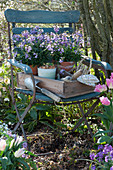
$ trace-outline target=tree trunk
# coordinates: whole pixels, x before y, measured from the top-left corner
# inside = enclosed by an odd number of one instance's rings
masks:
[[[81,13],[81,18],[83,22],[87,34],[90,38],[92,53],[94,59],[98,59],[96,53],[100,58],[100,59],[107,62],[111,64],[111,65],[113,69],[113,49],[112,45],[113,37],[113,1],[111,0],[79,0],[79,9]]]

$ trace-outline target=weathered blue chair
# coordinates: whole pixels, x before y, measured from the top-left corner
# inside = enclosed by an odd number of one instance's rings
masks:
[[[34,79],[31,68],[28,65],[22,64],[14,60],[12,56],[11,37],[11,31],[15,34],[21,34],[21,32],[25,30],[29,30],[32,28],[28,28],[16,27],[16,23],[23,23],[48,24],[52,24],[59,23],[57,24],[68,23],[70,27],[64,27],[60,28],[60,32],[66,31],[73,32],[75,28],[75,23],[77,23],[79,19],[80,13],[80,12],[76,10],[63,12],[57,12],[40,10],[24,11],[20,11],[11,9],[7,9],[5,12],[5,16],[8,23],[8,30],[9,42],[10,54],[10,58],[8,61],[11,65],[11,83],[10,91],[12,99],[13,104],[14,104],[17,115],[19,120],[17,124],[14,129],[15,132],[19,126],[21,126],[24,137],[26,140],[26,137],[22,122],[22,121],[31,107],[32,107],[33,103],[37,101],[37,102],[42,101],[52,104],[54,104],[54,100],[47,96],[41,93],[37,92],[36,91]],[[95,92],[93,92],[87,94],[69,98],[62,98],[63,105],[72,104],[78,104],[78,105],[83,116],[82,116],[81,120],[77,123],[73,129],[73,131],[78,128],[81,123],[85,120],[87,126],[89,130],[91,135],[92,135],[92,133],[90,127],[86,118],[97,105],[98,105],[99,101],[99,93]],[[19,89],[21,88],[14,88],[13,77],[13,66],[15,66],[23,70],[24,72],[25,73],[30,75],[32,79],[34,87],[34,91]],[[15,90],[20,93],[24,93],[26,95],[31,95],[33,96],[29,104],[26,108],[21,117],[20,116],[16,105],[16,101],[14,98],[14,90]],[[107,76],[107,71],[112,69],[108,63],[94,60],[92,60],[92,66],[93,66],[104,71],[106,76]],[[81,103],[89,101],[95,99],[88,111],[84,115],[84,112],[81,106]],[[45,33],[46,32],[50,32],[54,30],[51,28],[44,28]],[[89,65],[89,59],[86,59],[85,62],[86,65]],[[11,30],[10,23],[12,24],[12,28]],[[60,101],[56,103],[60,105]]]

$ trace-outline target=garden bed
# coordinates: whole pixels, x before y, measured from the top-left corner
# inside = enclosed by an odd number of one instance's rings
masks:
[[[29,135],[28,134],[30,143],[31,151],[37,155],[37,157],[33,159],[37,162],[37,164],[40,169],[41,170],[51,169],[58,170],[76,170],[74,169],[79,170],[77,169],[84,170],[89,169],[89,162],[83,160],[77,161],[75,160],[78,159],[89,159],[89,150],[91,150],[93,146],[94,143],[93,143],[92,139],[88,133],[87,130],[80,134],[79,132],[72,133],[71,131],[62,131],[59,133],[56,132],[47,127],[43,126],[42,128],[35,133]]]

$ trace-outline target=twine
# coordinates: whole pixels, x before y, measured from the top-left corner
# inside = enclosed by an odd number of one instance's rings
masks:
[[[78,66],[77,67],[76,71],[80,70],[81,68],[83,71],[82,75],[83,74],[84,75],[89,74],[90,70],[92,66],[92,58],[91,58],[87,56],[83,56],[84,58],[80,61]],[[88,66],[84,65],[83,66],[83,61],[87,58],[91,59],[90,60],[90,64],[88,69]]]

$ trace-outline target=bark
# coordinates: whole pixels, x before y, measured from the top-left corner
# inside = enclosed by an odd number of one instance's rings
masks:
[[[113,45],[112,47],[113,39],[113,0],[79,0],[79,9],[81,13],[81,18],[83,22],[84,26],[88,36],[90,37],[91,41],[91,47],[94,60],[95,58],[96,60],[96,53],[99,55],[101,60],[105,61],[110,63],[113,69]]]

